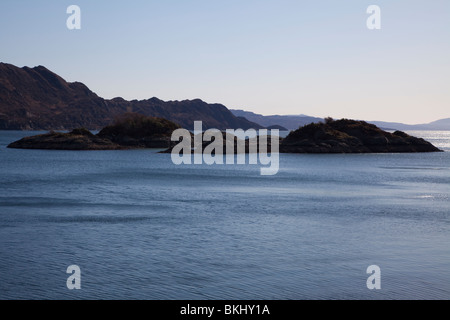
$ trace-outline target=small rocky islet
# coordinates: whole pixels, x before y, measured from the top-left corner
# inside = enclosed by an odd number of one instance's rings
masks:
[[[323,122],[309,124],[289,133],[287,137],[280,140],[279,153],[401,153],[438,152],[442,151],[424,139],[411,136],[401,131],[390,133],[364,121],[351,120],[347,119],[335,120],[328,118]],[[175,123],[162,118],[149,117],[138,114],[126,114],[115,121],[115,123],[102,129],[98,134],[94,135],[89,130],[82,128],[76,129],[68,133],[50,132],[46,134],[28,137],[12,143],[7,147],[21,149],[68,150],[118,150],[152,148],[166,149],[166,153],[170,152],[175,143],[171,141],[172,132],[181,127]],[[248,139],[245,146],[248,153]],[[271,138],[267,137],[269,143]],[[203,147],[209,145],[204,143]]]
[[[324,122],[308,124],[290,133],[281,143],[280,148],[280,153],[406,153],[429,152],[438,152],[442,151],[424,139],[411,136],[401,131],[396,131],[392,133],[383,130],[375,125],[362,121],[345,119],[337,120],[326,118]]]
[[[80,129],[75,129],[68,133],[56,132],[52,131],[48,133],[24,138],[8,145],[8,148],[21,149],[61,150],[120,150],[125,148],[107,139],[101,138],[93,134],[88,130],[84,128],[78,128]]]
[[[23,149],[66,150],[121,150],[151,148],[160,148],[164,149],[170,147],[170,140],[172,132],[181,127],[170,121],[165,119],[128,113],[117,119],[113,124],[102,129],[99,133],[95,135],[85,128],[79,128],[67,133],[56,132],[52,131],[46,134],[38,135],[24,138],[8,145],[8,148]]]

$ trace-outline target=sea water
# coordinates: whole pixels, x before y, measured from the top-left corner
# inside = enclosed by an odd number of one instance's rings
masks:
[[[280,172],[274,176],[260,176],[258,166],[246,165],[222,166],[194,165],[176,166],[171,161],[170,154],[159,154],[157,150],[99,151],[52,151],[7,149],[6,145],[33,132],[0,132],[0,299],[257,299],[450,299],[450,152],[414,154],[324,154],[320,155],[280,154]],[[450,151],[450,132],[409,132],[425,138],[442,149]],[[78,265],[81,271],[81,290],[68,290],[66,267]],[[381,290],[367,289],[367,267],[377,265],[381,270]]]

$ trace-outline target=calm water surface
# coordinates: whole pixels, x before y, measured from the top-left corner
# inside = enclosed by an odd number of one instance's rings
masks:
[[[156,150],[72,152],[6,149],[6,144],[36,132],[0,132],[0,299],[450,299],[450,152],[421,154],[321,155],[280,155],[280,171],[276,176],[266,177],[259,176],[259,166],[173,166],[169,154],[158,154]],[[74,264],[79,265],[82,273],[82,289],[77,292],[66,289],[67,267]],[[450,151],[450,132],[410,132],[415,135],[424,137],[439,147]],[[366,268],[374,264],[381,267],[382,290],[368,291]]]

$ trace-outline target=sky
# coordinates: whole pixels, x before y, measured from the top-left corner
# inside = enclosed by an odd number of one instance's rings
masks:
[[[21,67],[43,65],[68,81],[81,81],[102,98],[122,97],[129,100],[156,97],[165,100],[201,99],[210,103],[221,103],[231,109],[242,109],[261,114],[304,114],[312,116],[372,120],[394,121],[413,124],[429,122],[450,116],[450,0],[314,0],[113,0],[1,0],[0,5],[0,61]],[[81,10],[81,30],[69,30],[65,24],[70,15],[66,13],[68,5],[78,5]],[[366,22],[370,15],[366,11],[371,4],[381,8],[381,30],[368,30]]]

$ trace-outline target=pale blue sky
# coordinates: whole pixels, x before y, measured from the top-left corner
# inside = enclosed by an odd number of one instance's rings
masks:
[[[450,0],[318,0],[312,1],[290,0],[161,0],[157,1],[43,0],[1,0],[0,5],[0,61],[22,66],[44,65],[69,81],[81,81],[103,98],[146,99],[155,96],[165,100],[180,100],[197,98],[263,114],[298,114],[419,123],[450,117]],[[66,28],[66,8],[72,4],[80,5],[82,15],[82,30],[71,31]],[[370,31],[366,28],[367,7],[372,4],[380,5],[382,12],[382,29]]]

